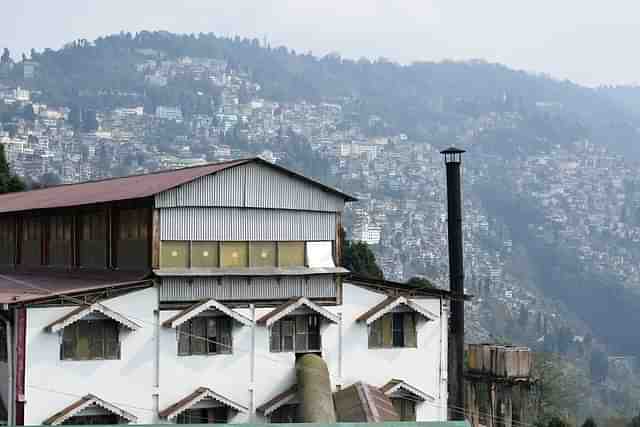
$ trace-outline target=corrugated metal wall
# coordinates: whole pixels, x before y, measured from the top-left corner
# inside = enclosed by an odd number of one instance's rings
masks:
[[[234,277],[214,278],[203,277],[199,278],[162,278],[160,288],[160,301],[195,301],[212,298],[222,301],[270,299],[284,299],[297,296],[305,296],[309,298],[334,298],[337,294],[337,285],[334,277],[330,275],[299,277],[284,277],[279,280],[275,278],[238,278]]]
[[[345,203],[342,197],[326,191],[321,188],[310,183],[259,163],[249,163],[198,179],[192,182],[156,195],[155,203],[157,208],[164,208],[185,206],[202,207],[251,207],[277,209],[308,210],[326,212],[338,212],[343,210]]]
[[[160,209],[161,240],[223,241],[275,241],[298,240],[336,240],[336,214],[327,212],[229,208],[210,208],[184,207],[178,208]]]

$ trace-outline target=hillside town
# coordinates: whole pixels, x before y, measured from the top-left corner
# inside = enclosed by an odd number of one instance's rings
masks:
[[[352,99],[340,99],[330,103],[277,103],[261,97],[261,86],[252,81],[249,73],[232,70],[225,61],[205,58],[164,59],[159,51],[147,50],[148,59],[137,66],[149,87],[162,87],[175,78],[207,83],[218,95],[208,114],[184,113],[177,105],[158,105],[150,111],[142,104],[104,111],[87,110],[77,111],[70,105],[47,105],[38,101],[41,94],[21,87],[0,86],[0,101],[8,110],[21,112],[3,124],[0,141],[15,172],[45,186],[141,173],[259,155],[269,162],[286,164],[292,160],[291,138],[304,143],[303,157],[314,155],[323,160],[327,170],[313,173],[354,193],[360,201],[346,209],[345,218],[349,238],[371,244],[387,279],[402,281],[415,276],[425,276],[440,286],[446,286],[447,273],[445,191],[439,148],[429,141],[414,141],[404,134],[377,136],[370,129],[385,129],[384,116],[357,117],[352,112]],[[497,158],[472,145],[475,137],[491,130],[514,127],[520,119],[518,112],[495,112],[456,128],[457,143],[474,150],[473,159],[464,165],[465,188],[470,189],[497,172],[511,177],[512,191],[528,195],[545,208],[544,224],[529,224],[535,234],[579,252],[581,259],[617,276],[630,287],[638,283],[640,252],[635,245],[598,244],[600,236],[636,243],[640,240],[640,187],[632,172],[633,165],[586,140],[540,152],[518,160]],[[479,295],[470,310],[472,332],[478,339],[489,338],[485,328],[487,311],[482,309],[488,298],[505,306],[505,323],[517,317],[522,306],[526,306],[531,319],[559,316],[559,309],[522,283],[513,268],[514,243],[502,224],[494,220],[470,190],[464,200],[464,236],[468,290]],[[540,109],[560,108],[540,102]],[[24,68],[24,73],[33,73],[36,65]],[[544,340],[545,329],[534,331]]]

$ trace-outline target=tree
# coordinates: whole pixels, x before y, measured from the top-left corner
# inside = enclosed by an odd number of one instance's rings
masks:
[[[10,52],[8,48],[5,48],[4,47],[2,56],[0,58],[0,63],[2,64],[9,63],[11,60]]]
[[[582,425],[582,427],[597,427],[597,425],[595,421],[592,417],[588,417]]]
[[[25,184],[15,175],[11,174],[9,166],[5,156],[4,147],[1,143],[0,146],[0,194],[21,191],[25,190]]]
[[[640,427],[640,411],[639,414],[637,416],[633,417],[631,421],[628,426],[629,427]]]
[[[418,289],[431,289],[435,288],[433,284],[427,279],[422,277],[413,277],[406,282],[407,286],[410,287]]]
[[[362,275],[367,277],[383,279],[383,274],[376,261],[375,256],[369,247],[367,243],[361,242],[353,242],[346,240],[344,229],[340,228],[340,238],[342,246],[342,256],[341,265],[351,271],[352,273]]]

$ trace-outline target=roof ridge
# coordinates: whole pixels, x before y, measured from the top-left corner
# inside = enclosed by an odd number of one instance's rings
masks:
[[[65,188],[83,185],[86,184],[98,183],[123,179],[170,173],[187,170],[217,166],[236,163],[241,164],[260,159],[259,157],[247,157],[249,158],[244,158],[219,162],[212,162],[201,165],[188,166],[179,168],[169,169],[164,169],[156,170],[151,172],[135,174],[115,177],[111,177],[84,181],[67,184],[62,184],[52,185],[47,187],[2,194],[0,196],[13,196],[26,193],[30,193],[44,191],[56,188],[65,187]]]

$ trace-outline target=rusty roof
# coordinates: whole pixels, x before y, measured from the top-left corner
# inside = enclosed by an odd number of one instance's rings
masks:
[[[240,160],[179,169],[132,176],[56,186],[43,189],[0,195],[0,213],[40,209],[71,207],[116,201],[129,200],[149,197],[201,177],[235,166],[249,162],[250,159]]]
[[[339,423],[350,422],[362,422],[373,423],[395,421],[400,420],[389,398],[378,389],[365,383],[358,382],[352,385],[334,393],[333,395],[336,414]]]
[[[137,199],[149,197],[187,183],[199,178],[241,165],[253,162],[260,162],[288,174],[318,186],[325,190],[339,195],[349,201],[357,200],[349,195],[291,170],[256,157],[171,170],[160,171],[146,174],[72,184],[62,185],[41,189],[0,195],[0,213],[16,212],[40,209],[61,208]]]
[[[146,283],[149,274],[144,272],[98,271],[40,269],[34,270],[10,270],[0,270],[0,304],[14,304],[35,301],[63,295],[69,295],[109,288],[122,288],[139,285]]]

